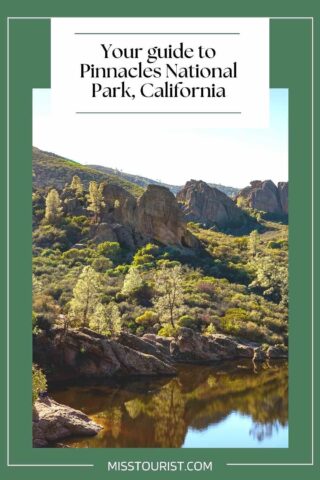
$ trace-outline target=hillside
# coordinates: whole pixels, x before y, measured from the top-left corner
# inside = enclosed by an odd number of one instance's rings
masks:
[[[89,167],[107,174],[110,175],[116,175],[116,176],[136,184],[141,187],[145,188],[149,185],[155,185],[162,186],[167,188],[176,195],[183,187],[182,185],[174,185],[168,184],[142,176],[127,173],[119,170],[106,167],[99,165],[89,165]],[[239,193],[240,189],[234,187],[226,186],[219,184],[208,183],[209,186],[217,189],[221,191],[227,195],[231,197],[235,197]]]
[[[117,175],[105,173],[92,167],[86,166],[72,160],[60,156],[50,152],[43,151],[33,146],[32,152],[33,168],[33,185],[35,189],[44,188],[53,186],[61,190],[66,183],[70,183],[74,175],[78,175],[87,188],[90,181],[105,182],[115,184],[124,188],[136,197],[143,193],[143,188]]]

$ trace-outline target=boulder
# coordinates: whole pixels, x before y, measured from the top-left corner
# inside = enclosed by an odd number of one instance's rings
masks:
[[[273,359],[277,359],[281,358],[286,359],[288,358],[288,349],[286,346],[282,345],[273,345],[275,346],[270,346],[267,351],[267,354],[268,358]]]
[[[147,189],[139,199],[138,201],[137,224],[137,229],[146,237],[156,240],[165,245],[182,245],[181,240],[186,229],[185,224],[174,195],[166,188],[161,186],[149,185]]]
[[[33,409],[33,420],[32,424],[33,430],[33,447],[45,447],[52,443],[70,436],[81,435],[85,435],[90,436],[95,435],[103,428],[91,420],[85,414],[80,411],[58,403],[48,397],[35,402]]]
[[[214,363],[218,361],[240,358],[253,358],[253,348],[258,345],[246,342],[235,337],[228,336],[221,334],[216,334],[205,336],[189,328],[184,327],[179,329],[177,338],[165,338],[150,334],[144,336],[143,339],[156,346],[167,359],[172,363],[194,363],[203,364]]]
[[[188,220],[202,223],[208,226],[229,227],[242,226],[248,222],[248,216],[234,203],[232,199],[218,189],[211,187],[203,181],[190,180],[178,193],[177,199],[184,214]]]
[[[250,185],[240,191],[237,197],[237,202],[240,199],[244,200],[247,205],[251,208],[268,213],[278,215],[288,215],[288,182],[279,182],[277,187],[270,179],[265,181],[252,181]]]
[[[108,241],[113,242],[117,242],[118,238],[114,230],[110,224],[103,222],[103,223],[92,225],[91,229],[91,233],[90,236],[92,237],[92,241],[97,244]]]
[[[105,183],[102,189],[105,205],[102,215],[102,220],[111,223],[117,223],[133,225],[135,221],[135,215],[137,204],[135,197],[126,190],[118,185],[110,183]]]
[[[117,241],[122,245],[128,248],[133,249],[141,246],[150,241],[155,241],[167,245],[172,245],[191,248],[198,248],[200,245],[199,241],[187,230],[186,221],[181,212],[175,197],[168,188],[154,185],[149,185],[147,189],[137,201],[132,195],[123,188],[117,185],[105,183],[102,190],[104,198],[105,206],[102,213],[102,227],[98,226],[97,231],[94,235],[93,239],[95,242],[104,241],[112,238],[112,241]]]

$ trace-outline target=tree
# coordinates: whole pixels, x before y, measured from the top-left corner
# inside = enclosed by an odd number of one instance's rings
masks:
[[[75,191],[76,195],[81,196],[83,193],[83,185],[79,176],[78,175],[74,175],[71,182],[70,188]]]
[[[61,201],[59,195],[56,189],[51,189],[48,193],[46,199],[45,219],[46,219],[48,223],[53,224],[57,224],[60,219],[61,218],[63,209],[62,210]]]
[[[96,306],[94,311],[91,317],[90,316],[89,326],[92,330],[96,331],[99,333],[103,334],[107,333],[106,330],[106,306],[99,302]]]
[[[103,207],[105,207],[105,204],[102,192],[102,184],[98,185],[96,181],[91,181],[89,184],[89,193],[87,196],[88,201],[88,205],[87,209],[92,212],[93,212],[93,219],[96,224],[99,220]]]
[[[286,307],[288,304],[288,271],[287,264],[282,265],[274,261],[274,259],[270,257],[265,257],[254,263],[256,277],[249,286],[251,287],[259,287],[263,289],[263,295],[269,297],[273,300],[280,303]]]
[[[258,234],[257,230],[253,230],[250,234],[249,236],[248,247],[249,251],[253,257],[255,257],[257,253],[257,249],[260,242],[259,234]]]
[[[143,284],[143,280],[141,275],[138,269],[133,267],[131,267],[128,272],[124,280],[124,283],[121,292],[123,294],[129,296],[136,292],[139,288],[141,288]]]
[[[175,319],[179,313],[179,309],[183,303],[183,292],[182,287],[183,273],[181,265],[177,265],[173,267],[169,267],[164,264],[156,274],[155,279],[155,283],[157,290],[157,297],[153,304],[158,312],[160,319],[169,320],[172,327],[175,327]]]
[[[122,326],[122,321],[120,311],[116,303],[115,302],[111,302],[106,306],[99,302],[96,306],[94,311],[90,317],[89,325],[91,329],[96,331],[101,334],[107,335],[114,334],[120,334]]]
[[[73,297],[70,303],[69,315],[71,320],[71,324],[76,327],[79,326],[88,326],[91,318],[94,313],[101,298],[101,290],[102,284],[101,279],[101,275],[90,266],[85,266],[82,271],[76,284],[73,290]]]
[[[110,302],[107,306],[106,308],[107,324],[112,334],[118,334],[121,332],[122,326],[122,320],[119,308],[115,302]]]

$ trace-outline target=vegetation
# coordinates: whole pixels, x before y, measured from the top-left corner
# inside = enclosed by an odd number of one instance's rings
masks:
[[[46,378],[44,374],[40,368],[37,365],[33,364],[32,367],[32,404],[36,401],[38,397],[41,392],[46,392],[47,388],[47,383]]]
[[[124,330],[140,335],[150,332],[166,336],[175,335],[180,327],[187,327],[208,335],[215,333],[225,333],[268,344],[287,343],[288,288],[287,267],[288,259],[288,226],[282,224],[261,219],[263,234],[255,231],[245,236],[234,236],[203,228],[195,223],[190,223],[189,228],[202,244],[202,251],[195,253],[181,248],[150,243],[134,251],[123,247],[116,242],[93,243],[92,229],[100,218],[103,207],[103,198],[99,181],[90,179],[90,187],[79,173],[71,176],[69,184],[57,189],[34,188],[33,196],[33,332],[37,334],[61,323],[71,328],[88,327],[102,334],[115,335]]]

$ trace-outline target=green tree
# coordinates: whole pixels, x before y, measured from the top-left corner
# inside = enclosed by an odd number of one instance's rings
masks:
[[[115,302],[111,302],[107,305],[106,309],[107,325],[109,329],[112,334],[118,334],[121,332],[122,326],[122,320],[119,308]]]
[[[183,303],[184,298],[183,295],[182,283],[183,277],[183,271],[181,265],[177,265],[173,267],[169,267],[164,264],[157,272],[155,276],[155,283],[157,291],[157,296],[154,302],[154,305],[159,315],[160,319],[165,321],[169,320],[172,327],[175,327],[175,321],[180,312],[180,308]]]
[[[251,282],[250,287],[259,287],[263,289],[263,295],[269,297],[273,300],[280,303],[286,307],[288,304],[288,273],[287,262],[285,265],[275,262],[272,257],[265,257],[254,263],[255,275],[255,279]]]
[[[83,185],[79,176],[78,175],[74,175],[71,182],[70,188],[75,191],[76,195],[81,196],[83,193]]]
[[[121,293],[127,296],[129,296],[136,292],[139,288],[141,288],[143,284],[143,280],[141,275],[138,269],[133,267],[130,267],[130,268],[126,276],[125,275],[124,283],[122,288]]]
[[[99,221],[102,210],[105,205],[104,198],[102,192],[102,184],[98,185],[96,181],[91,181],[89,184],[89,193],[87,196],[88,201],[88,205],[87,209],[92,212],[93,212],[93,220],[96,224]]]
[[[260,242],[259,234],[258,234],[257,230],[254,230],[250,233],[249,238],[248,245],[248,249],[251,255],[254,257],[256,256],[258,247]]]
[[[107,335],[114,334],[120,334],[122,327],[122,320],[121,316],[120,311],[116,303],[112,301],[108,305],[104,305],[99,302],[96,306],[93,312],[90,317],[89,325],[92,330],[96,331],[101,334]]]
[[[69,316],[71,321],[71,325],[75,327],[82,326],[88,326],[91,318],[94,313],[101,298],[101,290],[102,286],[101,275],[90,266],[85,266],[82,271],[76,284],[73,290],[73,297],[70,302]]]
[[[107,332],[108,334],[106,326],[107,328],[106,316],[107,314],[105,305],[99,302],[96,306],[92,315],[90,316],[89,327],[93,330],[101,334],[106,334]]]
[[[59,194],[56,189],[51,189],[48,193],[46,197],[45,220],[50,224],[57,224],[61,218],[63,210],[61,205],[61,201],[59,195]]]

